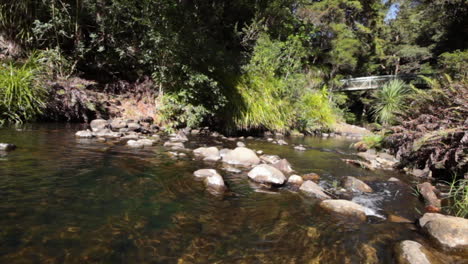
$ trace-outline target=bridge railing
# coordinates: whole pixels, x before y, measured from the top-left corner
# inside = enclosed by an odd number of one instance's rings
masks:
[[[367,90],[376,89],[383,86],[388,82],[392,80],[398,79],[409,82],[414,82],[415,81],[420,84],[424,83],[420,76],[421,75],[407,74],[403,74],[401,75],[391,75],[373,76],[353,78],[345,79],[341,80],[342,85],[339,91],[350,91]]]

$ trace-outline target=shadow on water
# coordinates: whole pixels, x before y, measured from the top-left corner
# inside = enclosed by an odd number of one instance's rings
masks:
[[[393,263],[392,247],[395,242],[404,239],[412,239],[426,243],[413,224],[393,223],[386,220],[386,215],[393,214],[414,220],[419,216],[414,208],[421,208],[421,204],[411,193],[411,189],[386,182],[389,177],[405,177],[394,172],[370,172],[347,165],[340,158],[354,155],[349,148],[350,142],[333,139],[324,140],[316,138],[293,139],[289,141],[309,146],[309,150],[302,152],[295,151],[291,146],[280,146],[257,140],[246,141],[249,147],[287,158],[299,173],[317,172],[322,176],[322,185],[329,185],[345,176],[354,176],[370,181],[376,193],[354,197],[354,201],[367,205],[384,218],[362,223],[323,212],[312,199],[284,187],[266,194],[253,188],[244,174],[229,173],[220,169],[219,164],[205,163],[190,158],[174,159],[160,145],[140,150],[127,149],[124,145],[76,139],[73,134],[79,127],[59,124],[41,124],[16,129],[8,128],[0,129],[0,141],[18,144],[18,149],[0,158],[0,263]],[[191,175],[195,169],[216,166],[224,177],[230,191],[223,196],[213,196],[206,192],[203,185]],[[187,144],[193,147],[205,144],[233,147],[235,142],[214,141],[206,138]]]

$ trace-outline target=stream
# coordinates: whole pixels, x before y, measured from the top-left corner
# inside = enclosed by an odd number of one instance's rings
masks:
[[[325,188],[337,187],[344,176],[353,176],[368,183],[376,192],[355,195],[352,200],[369,208],[367,222],[357,222],[347,217],[330,214],[319,207],[316,200],[301,193],[289,186],[266,190],[248,180],[246,173],[234,173],[223,170],[221,162],[208,162],[194,159],[189,150],[186,157],[173,158],[161,143],[142,149],[132,149],[122,144],[75,138],[75,131],[84,128],[78,124],[34,124],[0,129],[0,142],[13,143],[19,147],[14,151],[0,155],[0,263],[290,263],[394,263],[393,247],[396,242],[407,239],[415,240],[425,245],[431,245],[414,224],[390,221],[395,216],[414,221],[420,217],[424,207],[409,185],[412,178],[394,171],[369,171],[344,163],[341,158],[356,158],[354,150],[350,148],[351,141],[344,139],[311,137],[285,138],[289,145],[281,146],[267,142],[264,138],[245,140],[247,147],[286,158],[299,175],[312,172],[321,175],[320,185]],[[223,177],[229,190],[223,195],[215,196],[205,190],[204,184],[193,176],[194,170],[214,167]],[[191,149],[201,146],[235,147],[236,142],[203,136],[191,136],[185,146]],[[306,151],[293,150],[293,144],[302,144],[307,147]],[[399,178],[401,183],[386,181],[391,177]]]

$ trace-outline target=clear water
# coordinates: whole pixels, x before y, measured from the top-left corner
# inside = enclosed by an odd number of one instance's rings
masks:
[[[189,151],[187,158],[175,159],[160,144],[150,148],[134,150],[120,144],[75,138],[73,133],[81,127],[75,125],[42,124],[0,129],[0,142],[15,143],[18,149],[0,157],[0,263],[394,263],[393,244],[404,239],[413,239],[429,246],[425,238],[413,224],[393,223],[387,220],[389,213],[413,220],[418,218],[422,205],[409,187],[386,182],[389,177],[397,177],[408,182],[405,177],[394,172],[369,172],[342,162],[341,158],[354,157],[348,141],[335,139],[304,138],[288,139],[289,142],[300,143],[312,148],[304,152],[295,151],[291,146],[280,146],[258,140],[246,140],[248,147],[287,158],[298,173],[316,172],[322,176],[321,185],[331,186],[345,176],[355,176],[369,182],[377,193],[355,197],[355,201],[369,206],[375,215],[363,223],[324,212],[317,206],[316,201],[286,187],[266,192],[259,191],[258,187],[249,182],[245,174],[230,173],[220,169],[220,164],[193,160]],[[195,180],[192,174],[198,168],[214,168],[222,174],[230,190],[222,196],[214,196],[206,192],[202,182]],[[191,139],[187,146],[193,148],[206,144],[233,148],[236,143],[203,137]]]

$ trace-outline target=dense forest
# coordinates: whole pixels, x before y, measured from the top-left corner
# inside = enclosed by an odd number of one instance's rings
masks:
[[[244,131],[259,131],[304,132],[331,131],[337,122],[369,124],[382,132],[367,142],[371,146],[385,144],[417,167],[446,168],[459,174],[466,170],[467,114],[468,6],[464,0],[443,1],[439,0],[388,1],[374,0],[333,0],[311,1],[281,0],[268,1],[128,0],[71,1],[53,0],[19,0],[0,4],[0,44],[2,64],[0,70],[0,122],[17,123],[35,119],[79,121],[88,121],[96,117],[124,116],[130,118],[150,117],[157,123],[171,129],[209,125],[227,132]],[[425,74],[423,78],[432,89],[421,90],[401,82],[392,82],[377,92],[338,93],[343,78],[376,75],[393,75],[397,74]]]

